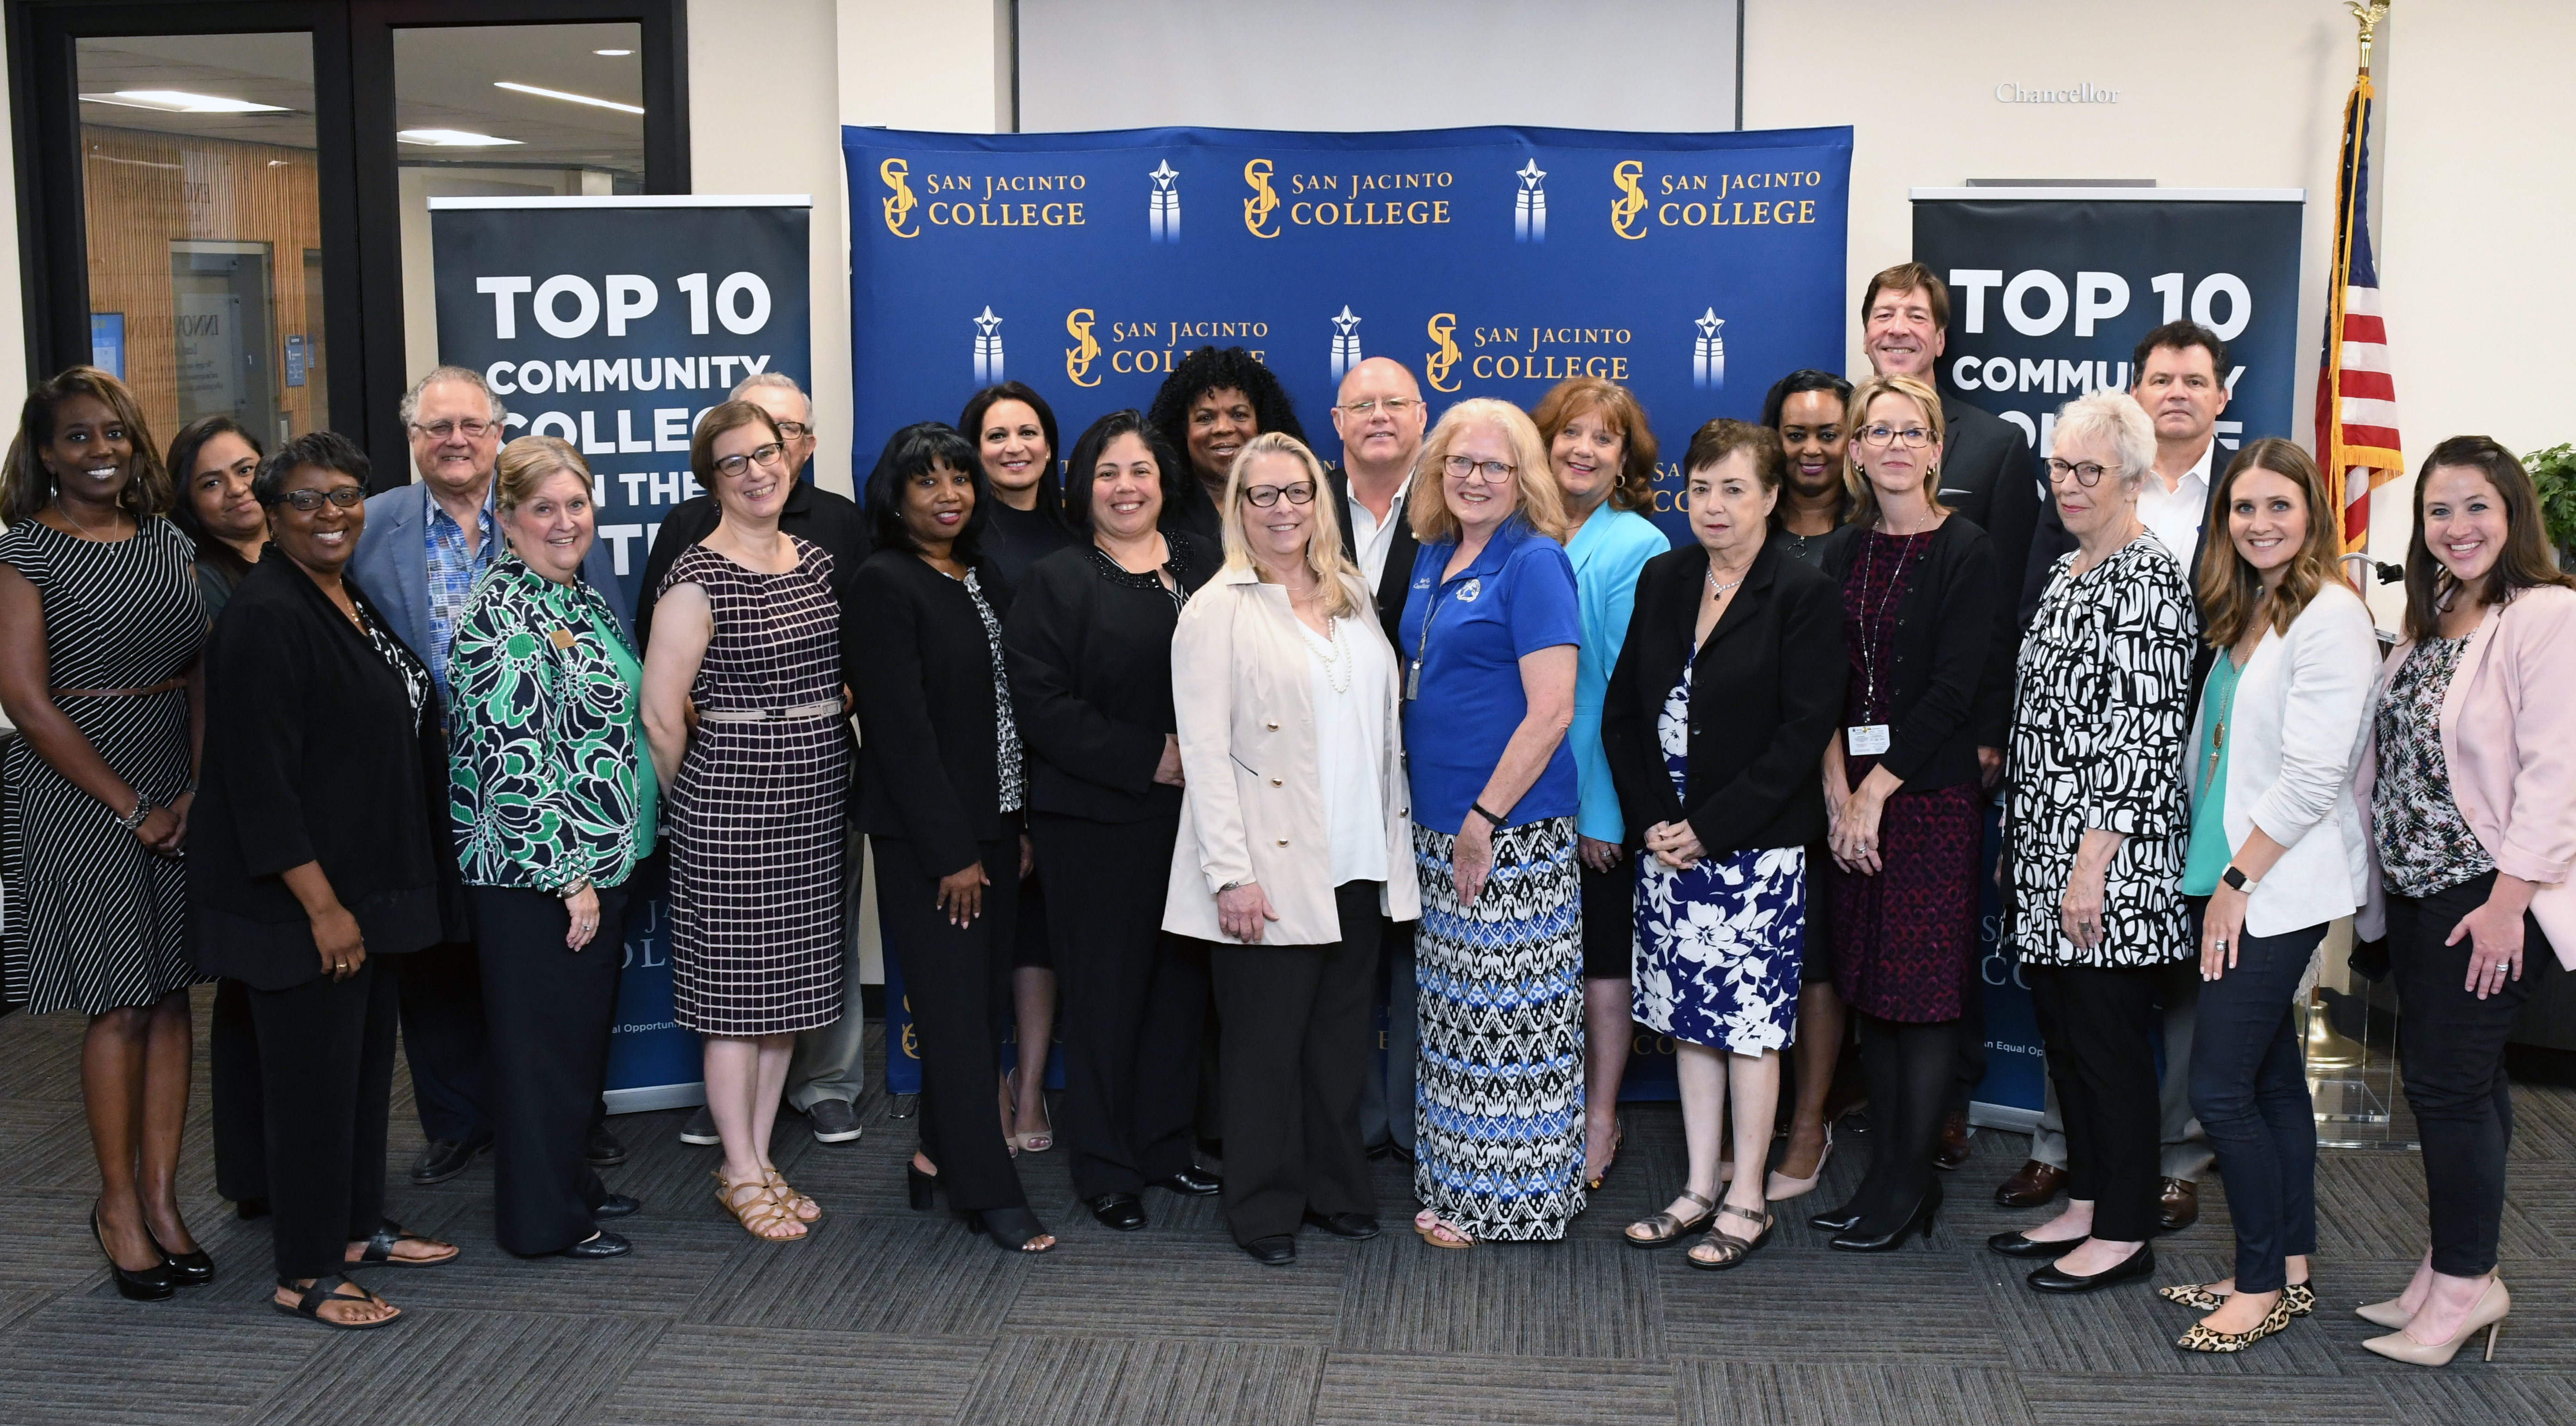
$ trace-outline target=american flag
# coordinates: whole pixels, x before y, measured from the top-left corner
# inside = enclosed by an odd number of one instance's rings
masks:
[[[2366,63],[2345,104],[2335,243],[2337,280],[2330,292],[2317,391],[2316,438],[2318,463],[2339,491],[2343,508],[2342,545],[2347,553],[2367,551],[2371,491],[2404,471],[2391,362],[2367,223],[2369,176],[2367,138],[2374,93]]]

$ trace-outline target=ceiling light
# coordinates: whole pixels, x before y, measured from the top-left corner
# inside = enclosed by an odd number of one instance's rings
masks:
[[[646,113],[642,107],[604,99],[507,81],[498,81],[494,86],[512,91],[640,115]]]
[[[630,56],[635,52],[631,49],[619,48],[594,49],[593,54],[604,57],[625,57]]]
[[[521,141],[454,129],[430,128],[399,130],[396,136],[401,142],[425,146],[480,147],[489,146],[520,145]]]
[[[284,107],[175,90],[134,90],[103,94],[85,94],[80,97],[85,101],[179,113],[232,114],[288,112]]]

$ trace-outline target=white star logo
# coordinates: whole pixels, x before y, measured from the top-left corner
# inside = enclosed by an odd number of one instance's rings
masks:
[[[979,316],[972,319],[979,329],[981,335],[988,338],[996,335],[998,327],[1005,320],[992,313],[988,304]]]
[[[1545,174],[1537,165],[1533,157],[1517,173],[1526,188],[1534,190],[1538,187]]]
[[[1356,326],[1364,319],[1352,314],[1346,303],[1341,312],[1331,319],[1343,337],[1348,337],[1354,334]]]
[[[1178,176],[1178,172],[1170,167],[1167,160],[1158,162],[1158,167],[1149,173],[1149,177],[1154,179],[1158,188],[1168,190],[1173,179]]]
[[[1719,327],[1723,325],[1722,319],[1715,318],[1713,306],[1704,312],[1704,316],[1693,323],[1700,331],[1703,339],[1713,339]]]

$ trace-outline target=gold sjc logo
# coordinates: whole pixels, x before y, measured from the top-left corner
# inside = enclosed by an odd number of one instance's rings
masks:
[[[1244,199],[1244,221],[1247,228],[1254,236],[1267,239],[1278,236],[1278,230],[1263,231],[1264,224],[1270,223],[1281,202],[1270,186],[1274,167],[1269,159],[1255,159],[1247,162],[1243,171],[1244,178],[1254,191],[1253,196]]]
[[[1612,176],[1613,181],[1622,191],[1622,196],[1614,200],[1611,207],[1611,220],[1614,231],[1622,238],[1634,240],[1646,236],[1643,228],[1631,232],[1631,226],[1646,209],[1648,200],[1640,185],[1643,169],[1642,162],[1635,160],[1627,160],[1615,165]]]
[[[1080,345],[1065,350],[1065,370],[1068,380],[1080,387],[1098,386],[1102,378],[1092,377],[1086,379],[1090,366],[1102,350],[1091,330],[1095,317],[1094,309],[1084,308],[1069,311],[1065,320],[1065,329]]]
[[[918,202],[907,181],[908,165],[904,159],[889,157],[882,162],[879,169],[881,179],[891,191],[891,195],[882,199],[884,220],[890,232],[899,237],[910,238],[919,236],[918,226],[908,233],[905,229]]]
[[[1453,338],[1456,320],[1453,313],[1436,313],[1427,324],[1426,334],[1439,345],[1439,350],[1425,354],[1425,374],[1430,385],[1436,391],[1453,392],[1459,389],[1459,382],[1450,379],[1450,373],[1462,355]]]

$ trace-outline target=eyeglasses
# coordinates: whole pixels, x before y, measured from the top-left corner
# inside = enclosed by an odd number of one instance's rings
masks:
[[[302,489],[286,492],[279,497],[279,502],[293,506],[296,510],[308,513],[316,511],[326,502],[343,509],[358,507],[367,496],[362,486],[344,485],[325,491]]]
[[[1365,419],[1382,410],[1391,417],[1401,418],[1423,404],[1420,400],[1405,398],[1369,398],[1339,405],[1335,408],[1359,419]]]
[[[479,440],[499,429],[499,423],[479,420],[442,420],[432,424],[411,423],[410,429],[417,434],[425,435],[435,441],[443,442],[460,433],[468,440]]]
[[[1246,487],[1242,492],[1245,499],[1255,506],[1265,508],[1273,507],[1283,495],[1293,505],[1303,506],[1312,503],[1316,493],[1316,485],[1311,481],[1298,481],[1283,486],[1269,485]]]
[[[1500,484],[1510,479],[1516,473],[1516,465],[1492,460],[1479,461],[1463,455],[1449,455],[1444,458],[1444,469],[1450,477],[1464,480],[1474,476],[1489,484]]]
[[[789,440],[803,439],[811,435],[814,428],[809,424],[795,421],[779,420],[774,423],[783,437]]]
[[[2088,488],[2096,486],[2105,474],[2116,471],[2118,467],[2092,462],[2070,463],[2052,457],[2046,462],[2050,480],[2061,480],[2071,475],[2079,485]]]
[[[727,478],[741,478],[754,462],[765,468],[777,467],[783,459],[784,447],[782,443],[772,442],[757,447],[747,454],[737,454],[716,459],[713,464],[716,472]]]
[[[1859,429],[1855,434],[1865,444],[1880,447],[1886,447],[1900,443],[1908,449],[1923,449],[1931,443],[1932,434],[1926,427],[1910,426],[1900,430],[1880,423]]]

